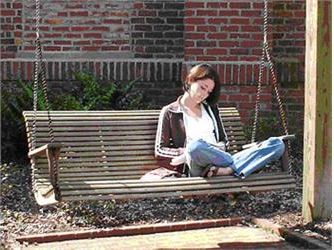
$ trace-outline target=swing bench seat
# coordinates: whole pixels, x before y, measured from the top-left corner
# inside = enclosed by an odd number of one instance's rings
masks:
[[[295,178],[288,173],[287,164],[287,153],[282,158],[282,171],[274,173],[255,173],[244,179],[240,179],[233,176],[225,176],[209,178],[198,177],[166,179],[155,181],[143,181],[139,178],[149,171],[158,168],[157,162],[154,156],[154,148],[156,131],[160,110],[131,110],[127,111],[50,111],[55,139],[55,143],[49,143],[48,122],[48,116],[46,111],[38,111],[36,118],[36,149],[32,150],[32,132],[34,116],[34,111],[23,111],[25,120],[32,171],[32,183],[35,197],[39,205],[47,205],[65,201],[90,200],[109,200],[160,197],[182,197],[228,193],[268,191],[281,189],[296,188]],[[230,141],[229,152],[234,153],[239,151],[246,142],[239,114],[236,108],[220,108],[220,114]]]

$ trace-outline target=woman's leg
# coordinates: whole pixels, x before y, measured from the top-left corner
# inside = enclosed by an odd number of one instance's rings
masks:
[[[231,154],[223,151],[211,145],[200,139],[193,142],[186,146],[186,153],[187,163],[190,169],[190,176],[201,176],[203,171],[206,167],[215,166],[221,168],[226,168],[233,164],[233,160]],[[231,170],[226,170],[228,169],[222,170],[218,169],[217,175],[225,175],[230,174]]]
[[[233,169],[234,168],[237,175],[244,178],[255,171],[260,169],[270,162],[277,160],[283,155],[285,149],[285,145],[283,141],[279,138],[275,137],[270,137],[270,138],[252,147],[237,153],[232,156],[234,163]]]

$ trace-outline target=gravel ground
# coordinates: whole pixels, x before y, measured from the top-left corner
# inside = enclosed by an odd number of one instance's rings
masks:
[[[12,163],[1,165],[1,212],[0,225],[2,233],[1,247],[7,249],[15,242],[15,237],[21,235],[68,231],[131,225],[206,219],[223,218],[241,216],[249,216],[266,218],[277,224],[302,233],[305,235],[319,239],[326,243],[331,244],[332,221],[318,221],[307,224],[303,223],[301,215],[302,184],[301,175],[301,161],[294,159],[294,168],[298,187],[294,190],[286,190],[253,194],[223,195],[183,199],[179,198],[165,198],[122,201],[76,202],[59,204],[44,208],[39,207],[35,202],[31,189],[30,176],[30,170],[28,166],[17,165]],[[275,171],[276,166],[272,166],[266,170]]]

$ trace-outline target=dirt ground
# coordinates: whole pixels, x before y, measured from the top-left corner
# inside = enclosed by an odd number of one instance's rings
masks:
[[[317,221],[307,224],[303,222],[301,214],[302,188],[301,169],[296,169],[294,174],[297,180],[297,188],[293,190],[286,190],[253,194],[244,193],[236,195],[225,195],[202,197],[195,197],[186,199],[178,198],[168,198],[133,200],[118,202],[109,201],[89,202],[78,202],[64,203],[46,207],[40,207],[36,204],[31,190],[30,167],[11,163],[1,165],[1,212],[0,225],[2,233],[1,246],[6,249],[10,249],[10,245],[15,241],[15,237],[22,235],[90,229],[114,227],[119,226],[182,221],[189,220],[212,219],[242,216],[249,216],[268,219],[277,224],[311,237],[318,239],[328,244],[332,243],[332,219],[325,221]],[[298,161],[293,164],[298,165]]]

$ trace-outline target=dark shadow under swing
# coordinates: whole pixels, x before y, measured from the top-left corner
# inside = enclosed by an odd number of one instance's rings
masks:
[[[147,172],[158,167],[157,163],[154,157],[154,145],[156,129],[160,110],[112,111],[49,111],[44,64],[39,36],[39,1],[36,1],[36,53],[34,87],[34,111],[23,111],[26,127],[29,151],[32,169],[32,183],[35,197],[39,205],[48,205],[63,201],[90,200],[131,199],[157,197],[181,197],[253,191],[269,191],[281,189],[292,188],[296,186],[295,180],[291,173],[291,165],[287,149],[282,158],[282,172],[277,173],[260,173],[254,174],[242,180],[232,176],[205,178],[200,177],[167,179],[147,182],[141,181],[140,177]],[[289,136],[284,112],[279,95],[277,84],[266,38],[267,30],[267,4],[265,0],[264,19],[264,38],[258,85],[252,141],[254,143],[258,115],[262,76],[266,57],[268,61],[276,95],[278,101],[284,132],[288,140],[295,136]],[[246,142],[239,113],[236,108],[220,108],[220,115],[225,127],[230,143],[229,151],[233,153],[241,150]],[[40,81],[46,102],[47,111],[37,111],[37,89]],[[286,148],[291,149],[287,139]]]

